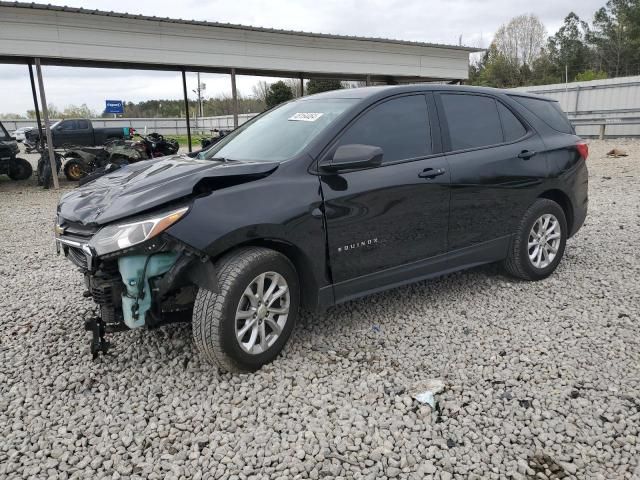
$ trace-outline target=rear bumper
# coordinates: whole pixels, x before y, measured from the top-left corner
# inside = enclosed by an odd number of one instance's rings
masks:
[[[571,230],[569,233],[569,238],[577,233],[584,223],[587,215],[589,199],[588,198],[588,170],[585,162],[581,161],[573,176],[570,188],[573,193],[571,200],[573,209],[573,216]]]
[[[569,238],[576,234],[583,225],[585,221],[587,215],[588,209],[588,198],[585,198],[581,205],[574,207],[574,217],[573,221],[572,228],[569,234]]]

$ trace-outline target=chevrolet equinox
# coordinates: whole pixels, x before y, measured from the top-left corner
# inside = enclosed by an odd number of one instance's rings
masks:
[[[56,245],[84,274],[86,292],[99,306],[99,315],[85,320],[85,327],[93,332],[91,348],[94,355],[108,347],[105,333],[144,327],[153,328],[172,321],[191,319],[195,345],[204,358],[226,371],[252,371],[276,358],[290,336],[300,309],[317,310],[383,290],[491,262],[500,262],[508,274],[524,280],[542,280],[556,269],[564,253],[566,242],[584,223],[588,203],[587,146],[577,135],[556,101],[518,92],[461,86],[411,85],[336,90],[284,103],[256,117],[195,158],[177,155],[127,165],[66,194],[57,206]]]

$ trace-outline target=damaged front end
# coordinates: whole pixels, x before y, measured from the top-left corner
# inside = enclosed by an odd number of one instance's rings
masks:
[[[104,334],[143,327],[154,328],[167,323],[189,320],[198,287],[217,292],[216,278],[212,263],[208,257],[165,233],[166,229],[181,219],[188,211],[187,205],[99,227],[93,227],[67,220],[59,214],[56,226],[56,247],[84,273],[86,288],[84,297],[92,297],[99,308],[99,315],[85,320],[85,329],[92,331],[91,351],[95,358],[98,353],[107,351],[109,345]]]

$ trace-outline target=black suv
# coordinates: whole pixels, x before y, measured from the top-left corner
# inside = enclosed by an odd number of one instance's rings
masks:
[[[99,304],[101,315],[86,322],[93,333],[93,353],[106,349],[105,332],[160,324],[192,317],[194,342],[203,356],[227,371],[250,371],[274,359],[289,338],[301,307],[316,310],[400,285],[491,262],[501,262],[508,273],[525,280],[540,280],[553,273],[561,259],[568,239],[582,226],[587,210],[587,149],[555,101],[516,92],[459,86],[413,85],[340,90],[306,97],[279,106],[251,120],[195,159],[179,155],[130,165],[66,194],[58,206],[57,245],[84,272],[87,292]]]

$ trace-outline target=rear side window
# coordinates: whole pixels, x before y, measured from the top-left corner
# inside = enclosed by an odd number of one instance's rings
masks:
[[[89,128],[88,121],[86,120],[78,120],[78,129],[87,129]]]
[[[504,139],[505,142],[512,142],[524,136],[527,132],[525,127],[511,111],[505,106],[502,103],[498,102],[498,109],[502,124]]]
[[[361,116],[346,132],[341,138],[338,145],[359,144],[378,146],[383,150],[383,163],[422,157],[432,153],[432,148],[429,122],[425,97],[421,95],[414,95],[392,99],[374,107]]]
[[[503,133],[496,102],[493,98],[482,96],[463,94],[440,94],[445,113],[451,145],[451,150],[460,150],[498,144],[503,143]]]
[[[512,96],[512,98],[522,105],[552,128],[562,133],[573,134],[574,130],[567,117],[560,107],[558,102],[528,97]]]

